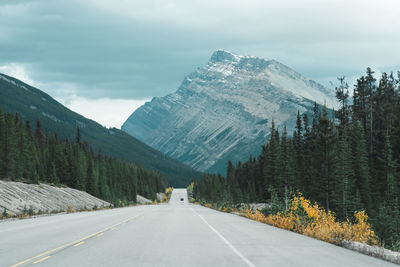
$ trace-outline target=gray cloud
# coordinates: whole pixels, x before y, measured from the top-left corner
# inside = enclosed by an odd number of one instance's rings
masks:
[[[210,1],[159,1],[155,0],[141,1],[112,1],[98,0],[86,1],[70,0],[48,1],[12,0],[0,2],[0,66],[18,64],[23,67],[30,79],[40,84],[43,89],[52,95],[60,97],[70,91],[79,96],[89,98],[146,99],[153,96],[161,96],[176,90],[183,77],[199,66],[204,65],[214,50],[222,48],[242,54],[248,54],[275,59],[318,81],[325,81],[340,75],[352,76],[361,74],[368,65],[383,70],[400,63],[400,36],[397,31],[400,27],[400,1],[347,1],[343,0],[331,1],[311,0],[297,1]]]

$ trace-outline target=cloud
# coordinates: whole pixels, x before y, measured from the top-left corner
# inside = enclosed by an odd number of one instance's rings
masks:
[[[106,127],[115,127],[120,129],[122,125],[125,121],[133,112],[135,110],[149,100],[147,99],[143,100],[127,99],[112,99],[108,98],[92,99],[76,96],[70,96],[69,98],[61,99],[56,99],[59,101],[70,109],[81,114],[82,115],[99,123]]]
[[[37,86],[37,85],[29,76],[29,75],[24,66],[16,63],[11,63],[7,65],[0,66],[0,73],[3,73],[9,76],[11,76],[20,80],[24,82],[33,86]]]
[[[154,0],[137,0],[133,1],[119,0],[99,0],[81,1],[75,0],[35,1],[25,0],[12,1],[0,1],[0,65],[5,66],[16,64],[28,70],[30,79],[42,85],[46,92],[52,95],[59,95],[61,91],[69,90],[83,98],[147,99],[154,96],[162,96],[176,90],[184,76],[205,64],[214,50],[222,48],[241,54],[251,54],[269,59],[273,58],[318,81],[324,81],[332,77],[361,75],[367,66],[375,66],[380,69],[399,65],[400,53],[396,53],[400,44],[398,30],[400,26],[400,2],[396,0],[356,0],[352,1],[290,0],[275,1],[253,0],[246,1],[236,0],[209,0],[195,1],[173,0],[166,1]]]
[[[76,94],[80,91],[75,83],[39,83],[32,80],[29,75],[25,67],[19,64],[12,63],[8,65],[0,66],[0,72],[18,79],[30,85],[44,89],[44,91],[51,91],[50,88],[58,88],[52,92],[52,97],[70,109],[80,114],[101,124],[106,127],[115,127],[120,129],[125,120],[138,108],[150,99],[123,99],[103,98],[95,99],[79,96]]]

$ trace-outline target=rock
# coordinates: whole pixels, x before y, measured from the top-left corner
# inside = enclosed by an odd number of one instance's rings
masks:
[[[157,199],[158,201],[162,201],[164,199],[165,193],[157,193]]]
[[[393,263],[400,264],[400,252],[393,251],[377,246],[371,246],[364,243],[356,242],[347,240],[343,240],[341,241],[340,241],[339,245],[344,247],[367,255],[376,257]]]
[[[12,182],[0,181],[0,212],[2,212],[5,207],[10,212],[16,214],[20,214],[29,209],[35,213],[48,213],[66,211],[68,210],[68,206],[75,210],[79,210],[87,208],[91,209],[95,207],[99,208],[104,207],[109,207],[111,204],[82,191],[70,188],[62,188],[53,186],[46,184],[28,184],[17,182]]]
[[[152,201],[140,195],[137,195],[137,202],[141,204],[149,204],[153,203]]]

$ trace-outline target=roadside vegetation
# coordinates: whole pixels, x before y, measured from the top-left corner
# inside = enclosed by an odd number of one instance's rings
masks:
[[[58,138],[56,134],[50,135],[42,129],[41,122],[37,119],[36,126],[33,130],[30,121],[25,121],[17,114],[3,113],[0,109],[0,179],[5,180],[19,181],[29,183],[46,183],[57,186],[65,185],[69,187],[88,192],[92,195],[112,203],[116,207],[126,206],[136,202],[136,195],[138,194],[152,200],[157,200],[156,192],[164,192],[168,185],[166,178],[156,171],[149,171],[137,165],[106,156],[100,151],[94,152],[88,143],[81,139],[80,128],[76,128],[76,138],[72,141]]]
[[[316,203],[312,204],[309,200],[305,199],[301,194],[292,198],[289,203],[289,209],[286,211],[278,212],[274,214],[267,214],[257,210],[254,212],[248,209],[245,212],[246,217],[281,228],[292,231],[324,241],[336,244],[338,244],[343,240],[348,240],[365,243],[372,245],[377,244],[377,239],[375,234],[370,225],[367,221],[368,217],[365,211],[356,211],[351,219],[341,222],[337,220],[334,213],[330,211],[327,212]]]
[[[164,203],[168,203],[171,197],[173,189],[172,187],[169,187],[165,189],[165,191],[163,201]]]
[[[228,162],[226,179],[220,175],[205,174],[201,180],[194,181],[191,191],[194,201],[223,210],[235,209],[245,203],[267,203],[266,207],[260,211],[245,213],[248,217],[286,229],[301,233],[334,243],[341,239],[355,240],[372,244],[377,243],[393,250],[400,251],[400,167],[400,74],[396,75],[383,73],[378,82],[368,67],[366,74],[358,79],[353,92],[353,98],[350,105],[348,87],[343,77],[339,79],[340,84],[336,89],[336,95],[341,107],[333,112],[315,105],[313,115],[297,113],[296,130],[290,138],[285,128],[277,129],[272,121],[269,140],[262,148],[262,152],[257,158],[251,157],[247,162],[234,164]]]

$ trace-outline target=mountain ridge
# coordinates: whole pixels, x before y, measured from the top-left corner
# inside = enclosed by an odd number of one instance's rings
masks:
[[[122,131],[115,128],[105,128],[96,122],[68,109],[44,92],[21,81],[10,76],[0,73],[0,108],[5,112],[19,113],[24,120],[28,120],[34,123],[38,117],[42,123],[42,127],[52,133],[57,133],[59,137],[64,138],[73,139],[76,134],[76,127],[79,126],[83,140],[87,140],[94,150],[100,150],[105,154],[129,162],[141,165],[145,168],[152,170],[158,170],[167,177],[170,183],[174,186],[185,186],[194,178],[199,178],[201,174],[195,171],[190,167],[185,165],[178,161],[169,157]]]
[[[239,161],[246,160],[245,156],[258,154],[269,135],[269,126],[273,119],[277,127],[282,128],[285,123],[290,134],[294,128],[296,111],[303,113],[311,111],[315,102],[332,106],[336,105],[334,94],[327,88],[307,78],[276,60],[267,60],[252,56],[242,56],[223,50],[218,50],[213,53],[208,63],[203,67],[196,70],[185,77],[176,92],[167,95],[163,97],[156,97],[136,110],[120,128],[153,147],[201,171],[224,172],[227,160]]]

